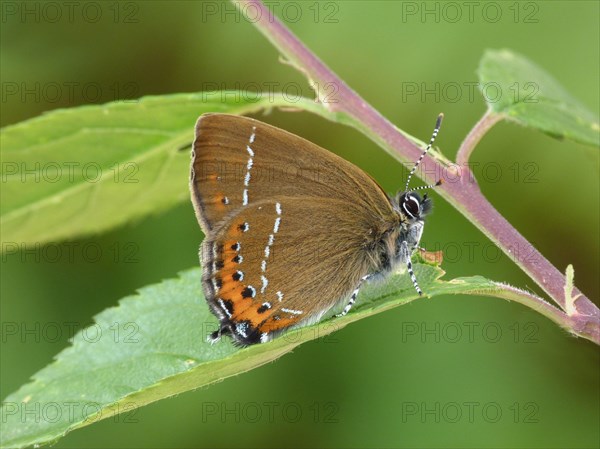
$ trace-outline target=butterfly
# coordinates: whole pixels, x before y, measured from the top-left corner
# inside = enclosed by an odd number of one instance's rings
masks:
[[[392,197],[388,196],[373,178],[348,161],[300,137],[252,118],[209,112],[198,118],[192,150],[190,185],[191,195],[197,219],[205,236],[200,248],[203,291],[211,311],[220,320],[219,329],[208,338],[213,343],[228,334],[238,346],[267,342],[289,329],[318,322],[329,311],[341,309],[340,317],[349,312],[364,282],[384,276],[404,264],[418,293],[422,294],[412,268],[411,256],[418,247],[424,227],[424,219],[431,209],[431,200],[415,191],[429,186],[408,190],[410,178],[436,138],[443,115],[439,116],[429,144],[411,171],[404,190]]]

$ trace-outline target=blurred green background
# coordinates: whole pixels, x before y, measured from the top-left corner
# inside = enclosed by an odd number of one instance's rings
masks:
[[[56,447],[560,447],[599,447],[599,349],[588,341],[574,338],[548,320],[518,304],[482,297],[441,297],[430,301],[422,300],[349,326],[329,339],[309,342],[276,362],[209,387],[152,404],[127,417],[109,419],[69,434]],[[361,95],[400,128],[426,141],[437,114],[443,111],[447,117],[437,145],[452,159],[461,141],[486,108],[478,93],[470,99],[467,86],[458,97],[444,87],[477,81],[475,70],[485,48],[508,48],[525,55],[550,73],[597,115],[599,110],[599,2],[582,1],[498,2],[403,2],[383,1],[301,2],[268,2],[298,36]],[[274,48],[226,2],[77,2],[71,21],[64,1],[58,21],[40,2],[26,2],[35,12],[25,16],[8,14],[7,3],[22,9],[24,2],[3,2],[1,31],[2,127],[53,109],[141,96],[221,88],[275,89],[312,95],[302,76],[279,61]],[[80,254],[50,264],[38,251],[2,256],[1,322],[15,322],[30,329],[56,322],[64,332],[56,338],[2,336],[0,396],[6,397],[68,345],[68,322],[79,328],[91,323],[92,316],[143,286],[160,281],[197,264],[197,247],[202,238],[191,205],[186,202],[163,214],[81,242],[99,245],[107,253],[134,244],[135,262],[106,256],[96,263],[86,262]],[[599,150],[560,140],[511,124],[501,123],[485,137],[471,158],[481,166],[474,171],[487,198],[561,271],[572,262],[577,286],[597,303],[599,291]],[[435,211],[428,221],[422,243],[425,248],[445,250],[447,278],[479,274],[538,292],[538,288],[465,219],[434,194]],[[276,112],[262,119],[309,139],[359,165],[391,192],[401,187],[406,175],[404,168],[358,132],[307,114]],[[75,85],[73,94],[26,96],[6,94],[5,83]],[[416,85],[418,94],[407,93]]]

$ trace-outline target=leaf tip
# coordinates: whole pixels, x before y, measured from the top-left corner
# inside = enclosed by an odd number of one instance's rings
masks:
[[[576,313],[576,309],[574,303],[576,298],[573,298],[572,293],[574,285],[574,269],[572,264],[569,264],[566,269],[565,275],[566,277],[564,289],[565,299],[565,311],[568,316],[572,316]]]

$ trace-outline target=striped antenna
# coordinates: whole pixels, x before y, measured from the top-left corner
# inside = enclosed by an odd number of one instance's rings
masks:
[[[434,184],[423,186],[416,187],[410,190],[412,193],[412,191],[428,189],[431,188],[436,187],[442,184],[442,180],[440,179]]]
[[[404,192],[409,192],[408,188],[411,178],[416,171],[421,162],[425,156],[432,146],[437,136],[441,126],[442,120],[444,116],[442,112],[438,116],[435,127],[428,145],[419,158],[410,172],[406,182]],[[418,187],[410,190],[419,190],[433,187],[442,184],[439,180],[436,184],[427,186]]]

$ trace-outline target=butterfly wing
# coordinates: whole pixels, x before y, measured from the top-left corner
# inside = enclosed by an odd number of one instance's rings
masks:
[[[375,243],[376,228],[357,205],[337,199],[326,199],[308,204],[301,198],[277,196],[272,199],[260,201],[247,207],[230,217],[221,228],[203,242],[202,255],[204,270],[203,284],[207,299],[214,313],[220,318],[223,329],[232,334],[235,340],[244,345],[268,340],[291,326],[316,322],[340,301],[346,301],[358,282],[371,268],[369,254],[363,250]],[[341,214],[335,213],[341,208],[347,213]]]
[[[351,163],[299,137],[253,119],[220,114],[202,115],[197,124],[192,164],[191,189],[197,217],[206,235],[201,249],[204,293],[212,310],[221,320],[221,331],[231,333],[237,343],[244,345],[267,340],[292,326],[314,322],[339,302],[345,300],[372,266],[370,258],[381,236],[397,225],[395,213],[387,196],[374,180]]]
[[[278,195],[293,197],[341,199],[361,205],[375,217],[388,216],[392,211],[387,195],[371,177],[354,165],[332,153],[300,137],[254,119],[226,114],[204,114],[197,121],[190,181],[193,202],[198,219],[206,235],[230,214],[254,202]]]

